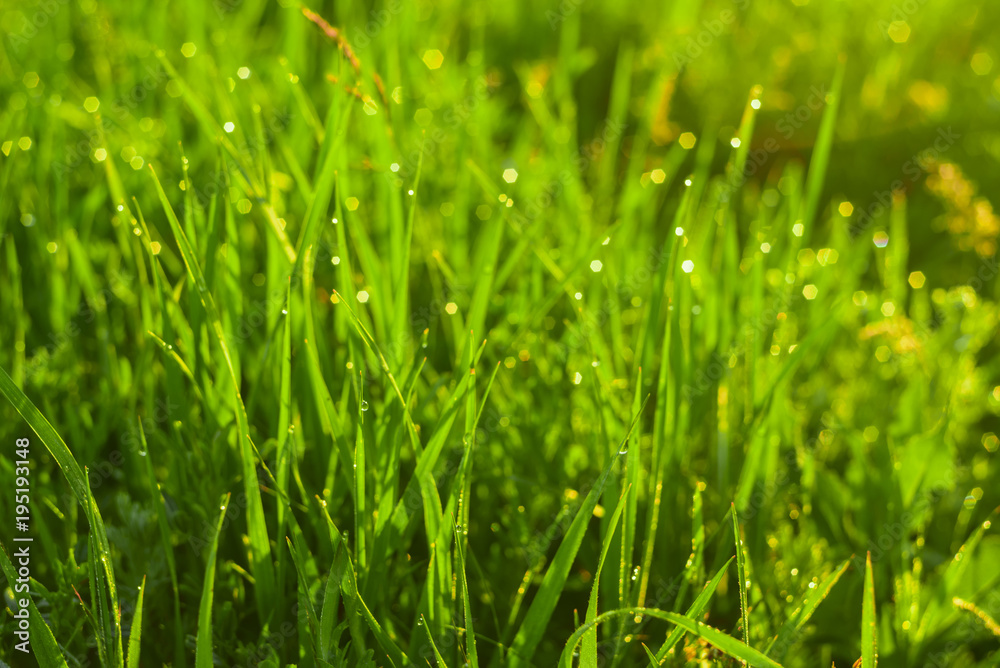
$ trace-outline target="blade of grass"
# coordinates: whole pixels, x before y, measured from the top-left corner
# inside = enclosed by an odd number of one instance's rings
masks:
[[[142,629],[142,613],[144,594],[146,580],[145,575],[139,589],[135,612],[129,637],[127,661],[128,668],[139,668],[140,649]]]
[[[100,557],[111,603],[112,616],[111,645],[118,652],[110,659],[116,663],[122,663],[120,609],[118,605],[117,590],[110,547],[101,513],[92,497],[86,475],[61,437],[20,388],[16,386],[5,370],[0,366],[0,391],[10,402],[41,440],[62,471],[78,501],[85,509],[92,539],[96,548],[96,556]]]
[[[846,59],[842,56],[839,61],[834,76],[829,95],[830,100],[822,118],[819,132],[810,161],[806,181],[806,191],[799,217],[800,221],[804,228],[801,238],[803,243],[807,243],[811,235],[813,220],[817,211],[831,151],[840,96],[846,68]]]
[[[465,628],[467,661],[471,668],[478,668],[479,664],[474,630],[474,626],[467,580],[464,555],[462,547],[462,536],[456,536],[455,542],[458,565],[457,573],[459,581],[465,620]]]
[[[314,660],[318,651],[316,644],[319,640],[320,624],[310,594],[309,579],[306,573],[306,568],[291,538],[286,536],[286,541],[296,571],[298,583],[297,587],[299,596],[300,607],[305,610],[311,644],[311,650]]]
[[[727,655],[745,662],[755,668],[781,668],[780,664],[772,660],[757,650],[746,645],[734,638],[713,627],[682,615],[653,608],[627,608],[607,612],[600,615],[591,622],[581,626],[569,638],[559,660],[559,668],[571,668],[573,653],[582,636],[594,626],[607,620],[628,615],[640,614],[663,620],[681,628],[685,631],[703,639]]]
[[[736,554],[737,573],[741,613],[742,628],[744,643],[749,645],[749,623],[744,551],[743,542],[741,537],[737,513],[735,503],[731,503],[731,508]]]
[[[597,616],[598,596],[600,578],[604,563],[615,534],[619,519],[628,502],[631,485],[627,485],[623,491],[608,526],[591,589],[585,620],[586,623],[592,622]],[[597,628],[595,627],[584,636],[579,665],[583,668],[597,668]]]
[[[422,613],[420,616],[420,626],[424,627],[427,637],[438,665],[447,668],[447,664],[440,652],[433,638],[429,625],[423,615]]]
[[[195,662],[196,668],[213,668],[212,620],[215,570],[219,538],[231,495],[227,493],[222,499],[220,506],[220,512],[210,545],[206,566],[198,617],[198,627],[196,643],[196,655]]]
[[[876,637],[876,617],[875,596],[871,556],[870,552],[867,552],[864,582],[861,643],[862,648],[861,668],[876,668],[877,664]]]
[[[730,557],[711,580],[706,585],[689,607],[685,615],[692,619],[699,619],[711,598],[735,557]],[[672,631],[656,654],[657,661],[662,662],[668,653],[683,636],[685,629],[679,626]]]

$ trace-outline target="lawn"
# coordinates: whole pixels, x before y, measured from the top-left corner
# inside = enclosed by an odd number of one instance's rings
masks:
[[[0,666],[446,666],[457,667],[805,666],[930,668],[1000,665],[1000,467],[1000,274],[995,183],[1000,170],[1000,4],[983,0],[762,0],[478,2],[196,0],[156,3],[86,0],[0,0],[0,590]]]

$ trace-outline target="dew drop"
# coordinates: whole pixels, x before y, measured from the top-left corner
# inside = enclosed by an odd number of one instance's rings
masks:
[[[144,450],[140,450],[138,453],[139,455],[143,457],[147,456],[147,452]]]
[[[629,445],[628,444],[628,440],[626,439],[622,444],[618,452],[619,455],[623,455],[627,454]]]
[[[360,407],[362,411],[367,411],[369,407],[368,401],[362,400]]]

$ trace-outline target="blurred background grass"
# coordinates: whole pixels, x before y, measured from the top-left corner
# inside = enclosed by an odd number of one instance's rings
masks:
[[[997,640],[950,601],[960,595],[988,607],[1000,545],[987,534],[961,574],[943,575],[951,557],[997,505],[997,232],[989,185],[1000,160],[999,5],[985,1],[617,3],[323,3],[310,7],[343,32],[360,68],[292,3],[236,0],[142,4],[61,0],[19,3],[0,4],[0,286],[0,361],[62,434],[90,475],[117,557],[126,627],[137,585],[148,576],[146,631],[172,640],[144,647],[144,665],[178,664],[169,578],[134,425],[143,417],[177,552],[183,636],[193,638],[205,559],[186,542],[213,521],[219,495],[241,485],[223,385],[148,172],[153,165],[205,264],[220,265],[216,296],[239,361],[253,438],[274,471],[281,310],[289,266],[271,228],[283,225],[296,244],[322,171],[326,133],[339,132],[336,194],[316,243],[315,300],[321,368],[350,425],[355,391],[346,363],[363,367],[365,352],[331,289],[349,296],[400,378],[426,353],[414,421],[430,432],[468,361],[468,329],[488,341],[483,363],[503,365],[482,420],[467,532],[479,575],[470,577],[481,634],[509,644],[526,582],[537,581],[566,529],[563,518],[602,468],[628,423],[634,395],[654,394],[642,428],[636,547],[626,562],[639,567],[647,603],[681,611],[703,583],[690,574],[692,494],[700,488],[709,536],[718,535],[732,499],[743,516],[750,564],[751,645],[765,647],[813,584],[854,555],[874,551],[882,665],[943,665],[995,661]],[[39,484],[51,533],[35,577],[51,591],[44,610],[69,657],[97,658],[72,591],[88,553],[65,485],[38,449]],[[222,541],[214,623],[219,664],[244,663],[261,643],[239,519]],[[789,665],[849,664],[860,655],[860,576],[837,586],[787,658]],[[299,349],[292,411],[302,458],[302,509],[321,493],[342,529],[353,521],[349,492],[325,489],[329,443]],[[404,547],[388,567],[395,586],[368,585],[376,617],[414,657],[421,656],[416,623],[430,546]],[[594,521],[535,661],[552,666],[585,603],[608,522]],[[187,319],[195,334],[166,340],[183,352],[204,397],[178,392],[179,376],[146,331]],[[392,392],[369,355],[374,443],[393,438]],[[804,183],[826,112],[837,102],[829,161],[812,201]],[[708,620],[739,636],[738,587],[727,577]],[[616,627],[601,639],[608,660],[633,666],[643,655]],[[321,582],[333,556],[321,521],[303,529]],[[656,534],[647,533],[659,455],[669,477]],[[668,251],[678,223],[694,269],[689,282]],[[171,305],[161,307],[151,277],[149,247],[162,265]],[[636,606],[637,593],[606,574],[602,595]],[[732,554],[731,541],[706,546],[709,576]],[[150,223],[149,239],[133,239],[129,223],[140,207]],[[7,443],[23,430],[6,406],[0,434]],[[617,478],[603,495],[602,508],[613,508],[623,485]],[[274,659],[308,664],[289,643]],[[410,205],[417,207],[410,245],[403,231]],[[735,147],[746,153],[747,169],[732,171]],[[655,566],[641,559],[650,541],[656,546]],[[832,91],[838,66],[844,71],[840,99]],[[422,149],[418,196],[409,199]],[[437,481],[443,499],[452,467]],[[295,346],[306,330],[296,314]],[[274,494],[265,498],[271,530]]]

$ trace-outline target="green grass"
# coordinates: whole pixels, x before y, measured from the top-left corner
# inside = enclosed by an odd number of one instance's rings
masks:
[[[156,4],[56,0],[0,6],[0,555],[6,609],[0,613],[0,664],[55,666],[687,666],[994,666],[1000,658],[1000,540],[996,535],[1000,393],[1000,285],[992,179],[1000,162],[998,8],[987,2],[638,2],[320,4],[234,0]],[[31,658],[16,649],[17,536],[31,535]],[[17,447],[30,438],[30,532],[16,530]]]

